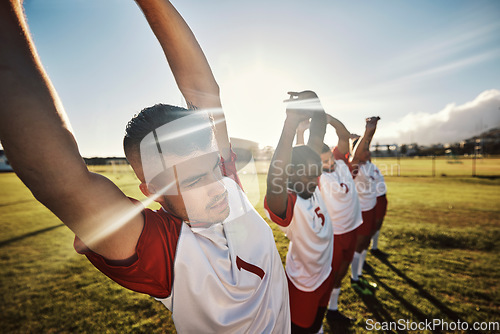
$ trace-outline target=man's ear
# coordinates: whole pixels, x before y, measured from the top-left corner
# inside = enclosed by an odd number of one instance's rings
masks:
[[[140,184],[139,187],[141,191],[146,197],[149,197],[154,193],[150,192],[150,188],[148,188],[148,184],[147,184],[144,182]]]
[[[139,187],[141,191],[145,196],[149,198],[153,197],[157,192],[155,186],[151,184],[147,184],[143,182],[139,186]],[[161,205],[161,206],[165,207],[165,202],[163,196],[155,196],[156,197],[152,199]]]

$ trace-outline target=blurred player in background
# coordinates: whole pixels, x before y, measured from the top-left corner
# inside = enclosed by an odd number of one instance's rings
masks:
[[[357,237],[356,230],[362,223],[361,211],[357,192],[351,172],[352,167],[348,159],[349,153],[349,142],[351,135],[344,125],[337,119],[327,113],[327,121],[336,131],[338,138],[338,145],[332,150],[324,143],[321,156],[323,171],[318,184],[333,225],[334,237],[334,250],[332,267],[334,272],[334,287],[331,294],[326,317],[331,329],[352,324],[353,320],[338,311],[338,300],[341,289],[341,283],[347,272],[355,251]],[[297,144],[302,144],[304,140],[304,132],[309,126],[308,122],[303,122],[297,131]],[[371,294],[370,290],[361,285],[356,285],[355,288],[359,289],[361,293]]]
[[[378,167],[374,164],[375,186],[377,196],[376,213],[375,233],[373,235],[371,239],[371,247],[370,251],[372,255],[383,258],[388,256],[386,252],[381,251],[378,247],[378,241],[381,229],[387,210],[388,203],[386,195],[387,189],[384,177],[382,173]]]
[[[358,194],[362,215],[362,224],[357,230],[357,235],[356,248],[351,265],[351,285],[357,290],[366,293],[366,288],[371,289],[376,288],[375,284],[363,278],[362,271],[370,241],[375,229],[376,218],[375,214],[376,198],[375,177],[374,166],[370,161],[371,157],[369,148],[371,141],[376,130],[377,123],[380,117],[371,117],[366,119],[365,131],[363,136],[359,139],[355,145],[353,156],[351,160],[352,172]]]
[[[267,181],[267,190],[264,205],[269,218],[285,232],[290,241],[286,262],[286,272],[289,287],[292,328],[292,333],[317,333],[320,329],[333,283],[332,260],[334,240],[331,221],[317,185],[322,167],[320,155],[326,128],[326,115],[315,93],[308,91],[298,93],[289,93],[291,98],[287,107],[287,115],[280,139],[270,164]],[[307,145],[292,147],[297,128],[301,122],[311,118],[311,134]]]

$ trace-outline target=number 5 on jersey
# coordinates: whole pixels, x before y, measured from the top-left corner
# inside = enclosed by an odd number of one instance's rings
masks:
[[[321,220],[321,225],[324,226],[325,221],[325,217],[320,211],[320,207],[318,207],[313,211],[316,213],[317,217],[319,217]]]

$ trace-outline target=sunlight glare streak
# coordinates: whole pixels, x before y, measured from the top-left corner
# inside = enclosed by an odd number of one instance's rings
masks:
[[[142,206],[138,205],[120,214],[113,213],[111,217],[107,218],[105,224],[92,232],[85,238],[85,242],[89,245],[103,240],[110,235],[117,231],[128,223],[131,219],[140,214],[143,210],[162,196],[168,193],[170,189],[176,189],[176,181],[175,179],[152,195],[141,201]],[[161,137],[162,141],[170,140],[188,135],[211,126],[212,122],[211,122],[206,124],[197,124],[187,127],[181,127],[181,129],[170,133]],[[204,112],[215,114],[223,114],[221,108],[215,108],[208,110],[204,110]],[[219,118],[212,123],[217,124],[225,121],[223,117],[219,117]],[[117,210],[110,210],[111,212],[115,212]]]
[[[124,226],[131,220],[136,216],[140,214],[145,208],[151,204],[157,199],[167,192],[170,188],[175,186],[177,182],[173,181],[153,195],[141,201],[143,206],[138,205],[125,212],[121,213],[120,215],[116,214],[112,217],[108,218],[106,223],[103,224],[103,226],[97,229],[92,233],[88,235],[85,239],[85,244],[90,245],[96,243],[103,240],[110,235],[117,231]]]
[[[281,71],[276,67],[270,67],[260,63],[243,68],[237,74],[226,77],[220,82],[220,86],[225,88],[221,92],[221,98],[228,123],[232,126],[227,128],[231,137],[250,138],[264,145],[275,145],[279,137],[279,131],[276,131],[276,124],[281,124],[285,116],[285,110],[282,100],[287,97],[286,92],[293,90],[298,91],[312,87],[304,87],[304,83],[297,80],[295,71]],[[232,133],[232,129],[238,129],[238,133]]]
[[[212,122],[208,122],[205,124],[199,124],[195,126],[185,127],[181,127],[181,129],[172,132],[167,135],[163,135],[159,137],[160,141],[167,141],[182,137],[199,131],[208,128],[212,126]],[[211,109],[204,109],[200,111],[208,115],[212,114],[217,115],[223,115],[222,108],[213,108]],[[216,123],[214,119],[213,125],[219,123],[225,120],[219,118]]]
[[[292,99],[284,100],[284,101],[287,105],[287,110],[288,108],[293,109],[298,109],[314,111],[317,110],[322,110],[323,108],[319,99],[317,98],[310,98],[312,99],[308,99],[300,100]]]

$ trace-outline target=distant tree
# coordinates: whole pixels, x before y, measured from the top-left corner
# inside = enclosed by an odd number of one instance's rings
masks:
[[[400,147],[400,152],[402,155],[406,155],[408,150],[407,147],[407,145],[406,144],[402,144]]]
[[[388,156],[392,156],[392,154],[391,150],[390,145],[386,145],[387,149],[387,152]]]
[[[418,155],[421,156],[440,156],[445,155],[446,151],[449,151],[451,155],[456,155],[456,147],[451,145],[446,148],[441,145],[434,145],[430,147],[420,147],[418,150]]]
[[[412,147],[413,147],[415,151],[415,155],[418,156],[421,154],[421,151],[417,143],[412,143]]]

